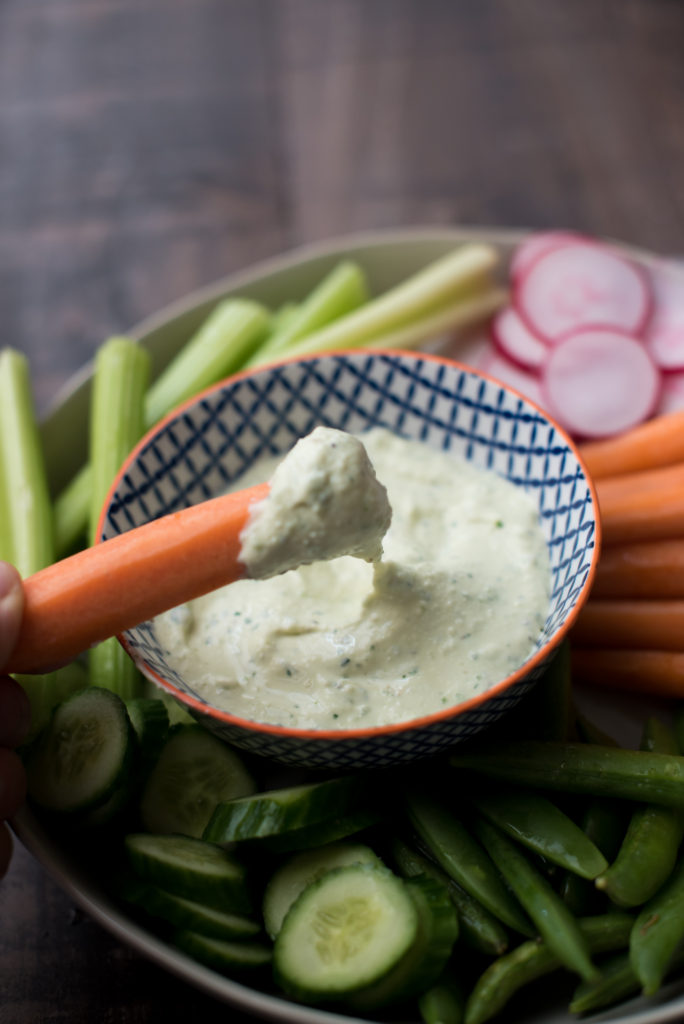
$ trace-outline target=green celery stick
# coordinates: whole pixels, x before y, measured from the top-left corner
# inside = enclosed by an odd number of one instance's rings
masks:
[[[215,308],[181,351],[151,386],[145,400],[145,423],[149,428],[177,405],[225,377],[239,371],[267,335],[270,325],[270,315],[264,307],[250,300],[236,298],[223,300]]]
[[[281,306],[272,314],[271,323],[271,334],[264,344],[268,344],[271,337],[282,330],[291,323],[298,312],[300,306],[295,302],[286,302]]]
[[[24,578],[49,565],[53,559],[53,521],[44,458],[32,395],[28,362],[22,353],[9,347],[0,351],[0,490],[3,504],[0,526],[0,549],[4,558],[13,562]],[[27,692],[31,703],[32,735],[45,723],[55,701],[55,675],[17,676]]]
[[[507,289],[492,287],[487,290],[471,296],[463,296],[456,302],[405,326],[378,336],[363,346],[370,349],[415,350],[428,341],[438,339],[442,334],[470,327],[485,320],[504,305],[508,297]],[[453,358],[459,358],[456,352]]]
[[[478,291],[491,287],[491,274],[498,261],[498,254],[492,246],[479,243],[471,243],[462,246],[417,273],[410,278],[354,311],[288,346],[286,356],[291,356],[366,346],[414,323],[420,318],[442,311],[450,303],[456,303],[459,298],[470,298]]]
[[[150,369],[150,358],[147,352],[129,338],[113,337],[103,344],[96,354],[90,420],[90,459],[92,484],[90,502],[89,526],[90,542],[95,544],[101,509],[118,470],[144,431],[144,403]],[[137,695],[141,685],[138,671],[114,637],[91,649],[89,653],[89,672],[91,684],[112,690],[125,700]]]
[[[296,313],[279,324],[273,335],[256,352],[246,365],[250,367],[263,365],[282,355],[287,355],[295,342],[332,323],[365,305],[370,299],[364,275],[360,267],[355,263],[346,260],[339,263],[308,296],[297,309]]]
[[[249,354],[266,337],[270,320],[268,312],[263,306],[247,300],[229,299],[219,304],[149,389],[144,405],[144,426],[147,430],[181,402],[240,368]],[[90,511],[92,487],[91,469],[87,463],[74,477],[56,499],[54,508],[56,557],[67,555],[85,534]]]

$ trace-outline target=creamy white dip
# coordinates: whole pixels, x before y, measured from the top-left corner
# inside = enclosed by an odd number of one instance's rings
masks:
[[[497,474],[478,468],[454,455],[376,428],[361,437],[376,472],[388,492],[393,519],[383,541],[383,560],[371,564],[349,556],[303,566],[269,579],[240,581],[166,613],[155,621],[160,642],[170,652],[169,661],[210,703],[242,717],[260,722],[313,729],[362,728],[402,721],[444,709],[482,692],[518,668],[531,653],[548,613],[550,577],[548,552],[532,497]],[[242,487],[272,478],[274,461],[262,462],[236,484]],[[354,516],[352,500],[347,515]]]

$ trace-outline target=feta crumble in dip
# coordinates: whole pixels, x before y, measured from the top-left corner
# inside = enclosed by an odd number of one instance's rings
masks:
[[[550,588],[548,552],[533,499],[514,484],[451,453],[375,428],[360,436],[379,480],[386,487],[392,514],[379,559],[381,529],[354,548],[355,487],[348,487],[336,519],[340,530],[351,530],[345,542],[362,557],[344,556],[300,566],[269,578],[242,580],[168,612],[156,619],[158,638],[170,653],[168,661],[209,703],[252,721],[308,729],[347,729],[372,727],[405,721],[451,707],[488,689],[520,667],[532,653],[548,613]],[[292,461],[297,479],[275,484],[278,459],[259,462],[234,485],[241,488],[272,478],[271,497],[281,488],[285,503],[251,518],[242,536],[243,560],[252,574],[269,575],[274,564],[287,564],[290,537],[301,538],[300,524],[289,522],[286,507],[291,485],[316,505],[316,486],[306,479],[314,463]],[[302,507],[302,523],[316,511]]]

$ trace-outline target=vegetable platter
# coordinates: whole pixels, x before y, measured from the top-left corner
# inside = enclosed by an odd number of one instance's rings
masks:
[[[297,351],[296,316],[306,305],[302,300],[343,266],[359,266],[371,297],[382,295],[443,260],[462,245],[492,247],[497,257],[485,290],[461,294],[456,311],[438,298],[412,315],[422,318],[422,331],[410,322],[379,318],[386,333],[365,334],[362,316],[358,344],[386,343],[392,348],[428,346],[489,373],[542,404],[549,403],[557,417],[581,443],[589,461],[602,455],[600,445],[618,431],[629,430],[658,413],[680,408],[681,375],[684,370],[682,284],[677,271],[650,254],[557,232],[531,239],[521,233],[480,229],[418,229],[352,237],[294,252],[231,277],[184,300],[144,322],[127,336],[140,343],[148,366],[134,368],[136,381],[146,372],[155,380],[206,322],[221,300],[234,297],[247,304],[231,328],[238,338],[260,330],[258,307],[278,312],[281,335],[296,346],[270,348],[273,359]],[[441,882],[432,880],[434,861],[424,864],[425,849],[439,859],[445,843],[442,798],[433,776],[417,774],[402,806],[403,822],[411,827],[410,836],[384,834],[380,845],[391,861],[393,874],[385,873],[375,853],[363,840],[379,823],[372,813],[351,831],[351,844],[361,835],[350,862],[328,863],[329,870],[301,892],[306,863],[266,888],[263,906],[266,932],[276,938],[276,976],[282,983],[278,989],[260,973],[225,973],[208,966],[207,942],[173,942],[154,923],[155,915],[178,914],[178,900],[161,897],[146,872],[153,861],[152,879],[158,884],[167,852],[150,846],[145,834],[180,831],[163,819],[164,797],[146,787],[147,804],[141,814],[149,827],[126,838],[127,859],[134,869],[119,880],[115,864],[106,880],[89,866],[93,858],[83,857],[83,833],[54,826],[63,800],[85,808],[91,799],[94,818],[106,805],[104,788],[93,796],[78,786],[55,794],[49,784],[49,744],[39,738],[28,762],[34,795],[48,813],[38,813],[27,803],[13,824],[19,837],[77,904],[117,938],[211,996],[261,1018],[282,1021],[418,1020],[459,1019],[455,1003],[461,998],[430,976],[411,937],[422,920],[422,951],[447,959],[456,934],[453,917],[440,900]],[[307,918],[368,891],[387,910],[386,931],[375,960],[388,956],[413,980],[422,973],[432,995],[417,1005],[415,992],[384,1007],[397,979],[372,960],[353,969],[369,971],[368,984],[356,981],[357,998],[317,1000],[309,976],[301,975],[298,951],[307,939]],[[515,996],[507,1006],[470,1005],[465,1020],[563,1024],[578,1018],[566,1009],[574,997],[575,1014],[590,1012],[589,1018],[634,1024],[659,1024],[684,1017],[684,981],[666,979],[654,1000],[633,994],[592,1016],[587,994],[595,980],[592,965],[584,957],[588,941],[594,951],[622,948],[633,919],[618,910],[607,923],[587,924],[579,953],[561,949],[560,956],[570,956],[586,990],[574,992],[568,974],[551,973],[532,990]],[[260,766],[260,795],[255,795],[249,767],[231,772],[241,788],[213,814],[210,824],[194,822],[187,832],[231,847],[237,840],[276,836],[275,853],[283,836],[320,825],[321,807],[337,806],[339,818],[348,821],[356,786],[353,781],[322,781],[322,791],[301,789],[302,780],[281,768]],[[587,671],[587,683],[573,691],[574,709],[588,734],[583,737],[608,765],[614,759],[609,744],[655,751],[656,764],[675,734],[667,679],[661,684],[662,697],[645,697],[637,680],[634,694],[599,686]],[[59,397],[41,428],[50,488],[54,494],[64,493],[86,459],[90,402],[97,387],[97,365],[86,367]],[[507,878],[506,866],[520,861],[520,850],[497,826],[497,790],[478,774],[477,766],[461,748],[441,771],[473,772],[478,838],[514,892],[525,887],[525,857],[518,874]],[[518,931],[517,953],[530,977],[543,974],[544,956],[553,967],[553,934],[546,935],[549,950],[525,935],[534,935],[504,885],[506,926]],[[103,715],[114,738],[111,757],[123,759],[130,733],[155,735],[155,709],[146,723],[140,704],[124,716],[106,698]],[[617,629],[614,609],[598,607],[583,624],[582,650],[591,665],[596,636],[604,635],[607,622]],[[607,879],[604,885],[619,887],[606,871],[606,862],[593,848],[578,852],[586,877]],[[103,447],[98,461],[104,481],[88,481],[89,501],[94,509],[106,492],[107,460],[122,458]],[[100,703],[92,689],[65,701],[57,729],[85,713],[77,701]],[[529,725],[519,717],[507,724],[517,735],[497,737],[507,784],[515,782],[502,740],[518,739]],[[655,813],[672,844],[680,841],[680,810]],[[618,511],[635,503],[618,486],[613,528],[628,531],[617,539],[623,543],[634,540],[634,524],[619,527]],[[559,263],[566,301],[547,301],[557,278],[544,276]],[[240,907],[231,906],[232,925],[250,938],[252,926]],[[181,724],[173,742],[194,746],[198,727]],[[500,993],[518,987],[509,970],[488,983]],[[94,659],[92,672],[111,672],[112,653]],[[522,903],[536,922],[534,904],[538,894],[534,884]],[[647,598],[661,598],[660,589],[648,594],[648,581],[658,575],[650,564],[644,574]],[[355,281],[336,282],[347,295],[353,312]],[[192,864],[192,855],[183,845],[168,856]],[[73,517],[66,516],[63,544],[73,543]],[[343,990],[348,981],[332,978],[324,995]],[[107,355],[114,361],[104,371],[110,379],[117,373],[115,344]],[[554,778],[553,765],[537,760],[537,772]],[[446,859],[458,838],[447,824]],[[145,413],[154,420],[166,410],[158,387],[159,408]],[[484,970],[480,960],[470,967],[463,957],[472,980]],[[635,487],[657,488],[662,484],[635,477]],[[421,301],[422,284],[417,293],[400,295],[401,302]],[[240,366],[254,361],[254,351],[241,350]],[[98,777],[94,785],[109,786],[108,797],[116,794],[116,785]],[[630,612],[638,619],[641,594],[635,594]],[[566,686],[570,669],[566,650],[561,673]],[[247,942],[257,968],[261,946]],[[621,383],[614,400],[604,400],[618,379]],[[123,433],[117,440],[123,450],[132,443]],[[631,899],[633,907],[648,899],[644,893]],[[566,921],[560,918],[556,931],[565,935]],[[265,785],[279,791],[278,797],[262,792]],[[326,331],[314,318],[308,329]],[[599,651],[610,667],[612,652]],[[577,401],[578,392],[589,400],[585,406]],[[604,593],[610,594],[611,579],[605,579]],[[98,445],[96,423],[90,443]],[[586,373],[598,366],[598,378]],[[531,812],[523,794],[524,813]],[[611,302],[619,313],[610,317]],[[644,967],[659,976],[660,968]],[[290,941],[278,942],[286,931]],[[299,890],[292,913],[287,912]],[[126,390],[125,372],[119,384]],[[143,422],[132,428],[139,435]],[[637,465],[636,472],[652,471]],[[232,879],[234,893],[241,887]]]

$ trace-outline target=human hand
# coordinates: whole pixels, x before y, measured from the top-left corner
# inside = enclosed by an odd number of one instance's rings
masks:
[[[30,722],[30,708],[28,698],[20,685],[10,677],[0,674],[0,878],[4,875],[9,865],[12,851],[11,835],[5,822],[16,812],[24,800],[26,788],[25,774],[21,760],[14,750],[28,733]],[[23,590],[20,577],[14,567],[0,560],[0,668],[7,662],[15,644],[20,625],[23,607]]]

